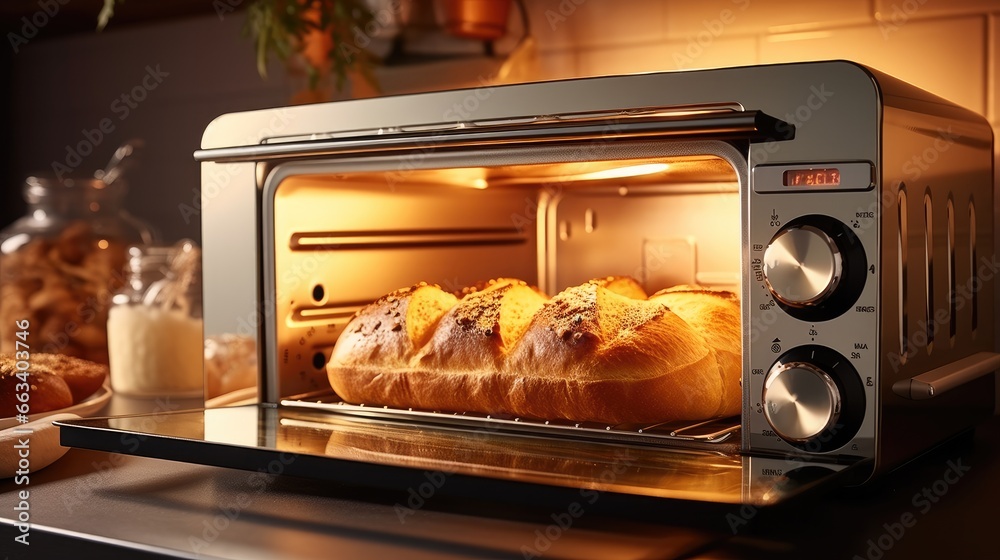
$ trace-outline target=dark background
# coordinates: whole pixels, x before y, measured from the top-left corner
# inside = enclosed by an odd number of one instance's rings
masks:
[[[0,94],[0,192],[0,228],[26,213],[21,191],[26,175],[52,172],[52,162],[65,160],[68,147],[86,140],[83,131],[96,129],[103,118],[110,118],[116,129],[100,141],[74,172],[82,176],[104,167],[118,145],[133,138],[141,138],[145,146],[135,154],[134,167],[124,176],[129,189],[125,204],[126,210],[152,226],[166,243],[185,237],[201,240],[198,215],[185,221],[179,207],[197,199],[201,173],[191,154],[200,147],[201,134],[211,120],[222,113],[287,104],[289,86],[278,66],[276,79],[265,81],[257,75],[251,42],[243,34],[243,11],[216,14],[214,2],[195,0],[164,2],[133,0],[119,4],[107,29],[97,33],[96,22],[103,0],[73,0],[62,5],[54,16],[41,15],[38,1],[17,0],[0,3],[0,23],[5,43],[0,48],[0,75],[4,76]],[[170,74],[123,118],[114,102],[140,85],[151,67]],[[46,23],[29,39],[24,18]],[[15,54],[11,33],[27,38]]]
[[[0,55],[0,76],[6,76],[5,84],[0,89],[0,128],[3,132],[0,136],[0,224],[5,225],[24,213],[24,204],[19,192],[17,176],[13,168],[12,151],[14,139],[11,134],[11,98],[10,93],[15,84],[11,82],[11,50],[3,49]]]
[[[84,176],[104,167],[118,145],[136,137],[144,142],[125,178],[129,190],[125,208],[160,232],[162,241],[172,242],[185,237],[200,240],[200,217],[183,211],[181,205],[191,206],[199,199],[200,171],[191,154],[200,147],[202,132],[215,117],[225,113],[289,105],[296,93],[305,88],[306,78],[271,57],[266,80],[257,74],[254,46],[245,31],[245,0],[185,0],[177,1],[131,0],[118,4],[108,27],[100,33],[95,28],[103,0],[6,0],[0,3],[0,28],[3,32],[0,125],[3,131],[0,177],[3,194],[0,228],[25,213],[20,193],[24,178],[38,172],[52,172],[53,161],[65,161],[67,148],[85,140],[84,131],[95,129],[103,118],[110,118],[116,127],[76,169]],[[447,36],[435,22],[431,0],[421,0],[422,17],[411,16],[406,53],[390,70],[376,69],[382,94],[476,86],[479,76],[491,76],[520,35],[520,23],[513,11],[508,36],[496,43],[497,58],[484,57],[481,43]],[[150,67],[170,74],[123,119],[115,110],[115,102],[141,84]],[[36,18],[47,23],[14,54],[10,34],[24,34],[25,18]],[[54,16],[39,15],[39,2],[65,3]],[[375,39],[368,48],[387,55],[389,38]],[[337,96],[357,95],[365,86],[350,86]],[[544,10],[549,4],[539,3],[534,10]],[[444,66],[426,66],[444,60]]]

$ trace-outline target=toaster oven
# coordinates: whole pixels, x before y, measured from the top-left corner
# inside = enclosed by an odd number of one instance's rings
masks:
[[[897,466],[993,414],[996,406],[995,268],[992,130],[984,118],[875,70],[845,60],[568,80],[339,102],[223,115],[209,125],[196,159],[201,162],[205,334],[237,333],[255,339],[260,369],[256,403],[235,407],[62,423],[63,444],[250,469],[274,466],[287,474],[374,482],[407,480],[417,488],[436,473],[473,484],[535,485],[648,497],[759,504],[779,502],[832,479],[854,485]],[[333,393],[324,367],[340,334],[356,310],[393,289],[428,281],[451,291],[496,277],[518,277],[550,293],[608,274],[633,276],[649,293],[682,283],[733,290],[740,297],[742,330],[742,412],[735,417],[637,426],[391,407],[379,402],[347,403]]]

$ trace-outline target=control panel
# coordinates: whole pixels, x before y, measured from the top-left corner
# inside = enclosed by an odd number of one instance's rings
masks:
[[[871,163],[819,163],[809,166],[757,166],[754,170],[749,212],[749,289],[745,295],[749,308],[747,344],[749,370],[744,373],[744,389],[748,399],[745,441],[749,449],[861,456],[873,456],[878,354],[878,271],[876,266],[878,245],[878,196],[873,187]]]

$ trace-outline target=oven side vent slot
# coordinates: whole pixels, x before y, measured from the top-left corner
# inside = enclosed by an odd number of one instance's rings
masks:
[[[971,312],[971,326],[973,338],[975,336],[978,328],[979,310],[979,282],[976,281],[977,277],[976,264],[978,262],[977,245],[976,239],[978,235],[975,204],[973,199],[970,199],[969,206],[969,242],[970,256],[969,265],[971,296],[972,301]]]
[[[934,257],[933,248],[934,240],[933,217],[933,204],[929,188],[923,198],[924,222],[923,234],[924,240],[924,258],[925,268],[924,272],[925,282],[924,315],[926,342],[926,351],[928,355],[932,354],[934,345],[936,326],[935,320],[934,293]]]
[[[971,352],[983,350],[983,317],[988,317],[990,300],[986,297],[990,278],[983,262],[983,212],[989,212],[968,188],[920,187],[919,199],[914,197],[912,186],[901,182],[896,193],[896,278],[894,284],[898,307],[894,319],[898,326],[894,347],[898,344],[899,358],[898,365],[914,371],[924,367],[925,360],[919,357],[934,357],[928,364],[941,364],[967,357]]]
[[[955,243],[956,239],[955,224],[955,210],[953,197],[949,196],[946,207],[947,221],[947,299],[949,306],[949,343],[952,348],[955,346],[957,330],[956,274],[956,254]]]
[[[899,347],[900,363],[905,364],[909,355],[908,302],[908,231],[907,198],[904,185],[901,184],[898,191],[897,208],[897,222],[898,226],[897,235],[897,272],[898,284],[897,288],[899,313],[898,317],[899,333]]]

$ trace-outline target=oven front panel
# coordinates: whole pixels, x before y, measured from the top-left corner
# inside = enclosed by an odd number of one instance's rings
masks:
[[[749,391],[745,393],[749,410],[744,437],[751,449],[815,453],[833,453],[859,457],[874,457],[879,376],[879,270],[878,264],[879,211],[874,183],[874,163],[858,163],[866,170],[855,183],[842,182],[841,189],[819,192],[778,188],[784,171],[807,166],[777,166],[777,173],[768,173],[774,168],[755,168],[752,194],[748,304],[751,315],[748,334]],[[782,406],[812,406],[793,419],[783,416]],[[789,259],[803,274],[782,274],[783,259]],[[832,380],[833,403],[817,381]],[[842,164],[816,162],[813,168],[843,168]],[[794,393],[799,405],[783,402],[784,393]],[[822,282],[835,282],[837,286],[823,293]],[[837,270],[830,271],[828,261],[840,260]],[[807,394],[819,384],[819,394]],[[812,297],[812,302],[802,304],[799,300]]]

